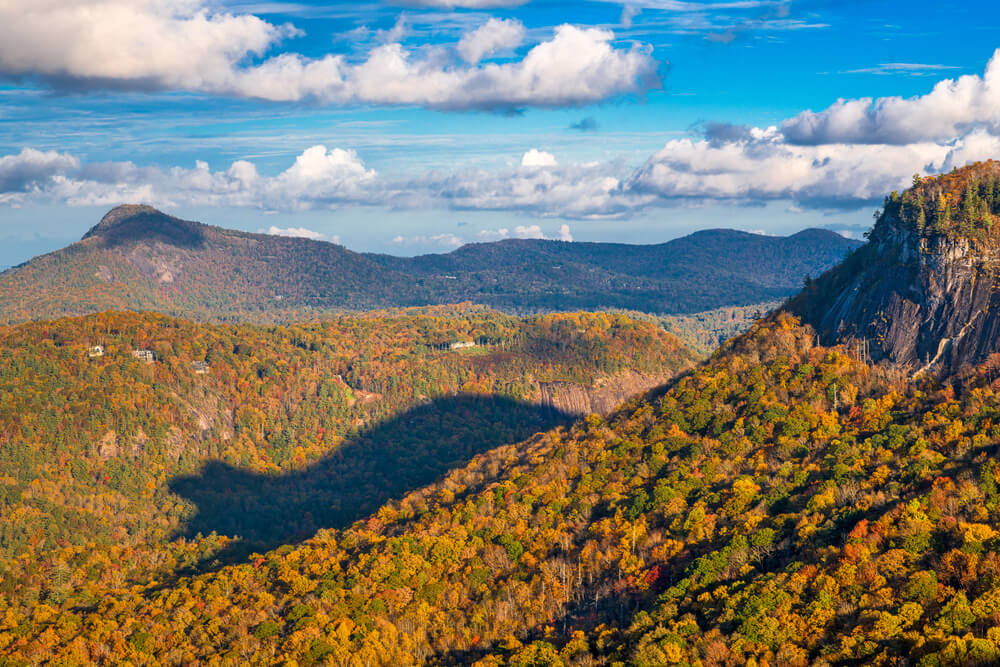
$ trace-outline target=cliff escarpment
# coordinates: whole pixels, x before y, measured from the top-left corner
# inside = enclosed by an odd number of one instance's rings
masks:
[[[558,412],[571,415],[581,415],[596,414],[607,416],[629,399],[663,384],[677,373],[647,374],[626,370],[604,378],[599,378],[592,386],[573,382],[539,382],[539,403]]]
[[[887,361],[907,368],[911,373],[931,372],[947,376],[1000,350],[1000,242],[996,222],[1000,207],[1000,164],[992,162],[973,165],[937,178],[915,180],[913,188],[900,195],[893,193],[887,200],[865,246],[852,253],[843,263],[812,282],[786,308],[816,328],[820,344],[846,343],[868,362]]]

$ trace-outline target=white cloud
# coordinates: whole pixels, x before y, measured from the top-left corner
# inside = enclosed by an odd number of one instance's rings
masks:
[[[554,107],[584,105],[642,91],[661,84],[649,46],[615,47],[611,31],[565,25],[557,27],[552,37],[532,47],[520,61],[478,64],[480,59],[498,49],[512,46],[524,39],[524,27],[517,22],[492,20],[464,37],[457,47],[467,64],[443,62],[440,49],[416,56],[398,43],[407,30],[403,19],[379,37],[387,43],[374,47],[360,63],[333,53],[313,59],[294,52],[268,54],[285,39],[301,34],[292,25],[273,25],[251,14],[236,15],[214,10],[207,0],[43,0],[26,3],[0,1],[0,75],[38,75],[55,87],[154,90],[182,90],[286,102],[307,100],[327,104],[417,105],[440,110],[507,110],[525,107]],[[464,7],[486,3],[443,3]]]
[[[372,50],[364,62],[351,65],[343,56],[328,56],[314,61],[295,54],[284,54],[270,59],[255,68],[241,70],[216,91],[277,101],[294,101],[308,99],[334,104],[354,104],[417,105],[438,110],[500,110],[527,107],[557,107],[582,105],[659,86],[657,67],[647,47],[634,46],[626,50],[612,46],[613,33],[605,30],[564,25],[556,28],[552,39],[533,46],[520,61],[464,66],[442,67],[437,59],[419,60],[400,44],[382,45]]]
[[[423,193],[431,202],[444,203],[455,209],[486,210],[516,210],[546,217],[600,217],[621,215],[635,206],[633,194],[621,190],[622,180],[630,171],[621,163],[597,163],[584,165],[575,164],[540,167],[526,166],[501,171],[465,170],[450,174],[433,174],[408,184],[405,189]],[[656,197],[641,195],[648,200]]]
[[[322,240],[326,237],[318,232],[302,227],[294,227],[282,228],[272,225],[266,230],[260,230],[264,233],[272,235],[282,236],[296,238],[304,238],[314,240]]]
[[[552,154],[535,149],[531,149],[522,155],[521,164],[522,167],[550,167],[557,166],[557,160]]]
[[[405,237],[401,235],[396,236],[392,241],[392,244],[410,246],[439,246],[447,248],[456,248],[465,244],[465,241],[459,236],[449,233],[443,233],[435,235],[421,235]]]
[[[840,100],[821,112],[805,111],[782,123],[782,131],[787,141],[803,145],[842,143],[863,144],[906,144],[923,141],[946,141],[963,135],[976,128],[981,128],[993,134],[1000,134],[1000,48],[987,64],[984,76],[970,75],[939,81],[928,94],[909,98],[893,97]]]
[[[940,171],[945,172],[972,162],[990,159],[1000,159],[1000,136],[986,132],[985,130],[980,129],[972,132],[953,144],[946,157],[941,164]]]
[[[282,39],[299,34],[292,26],[274,26],[254,16],[211,12],[198,0],[42,0],[35,2],[7,1],[0,3],[0,70],[9,74],[36,74],[75,82],[78,86],[99,81],[117,87],[203,90],[217,85],[233,73],[234,66],[247,55],[261,55]]]
[[[484,57],[503,49],[510,49],[519,46],[524,40],[526,33],[524,25],[516,19],[502,19],[490,18],[485,24],[463,36],[457,46],[457,50],[464,60],[471,64],[476,64]]]
[[[745,200],[750,201],[788,199],[809,207],[825,207],[857,206],[878,200],[888,192],[905,186],[914,171],[939,171],[952,153],[965,147],[965,141],[951,146],[927,142],[902,146],[842,145],[798,146],[785,143],[776,127],[765,130],[753,128],[750,138],[726,143],[685,139],[671,141],[634,174],[627,185],[630,190],[654,195],[663,200],[695,199]]]
[[[515,227],[513,232],[507,228],[502,228],[495,230],[481,230],[478,234],[479,240],[484,242],[497,241],[510,238],[525,239],[550,239],[544,233],[540,225],[520,225]],[[558,239],[564,241],[572,241],[573,237],[567,224],[562,224],[559,230]]]
[[[496,230],[481,230],[478,234],[479,240],[486,242],[499,241],[510,237],[510,230],[507,228],[501,228]]]
[[[682,35],[700,35],[712,42],[728,44],[743,34],[753,32],[773,33],[778,32],[821,29],[828,28],[829,24],[815,21],[816,13],[801,10],[802,18],[792,17],[792,2],[788,0],[753,0],[725,2],[691,2],[676,0],[600,0],[607,3],[620,4],[623,10],[619,20],[623,27],[629,28],[633,18],[641,11],[650,10],[658,29],[670,33]]]
[[[519,226],[515,227],[514,236],[516,238],[529,239],[544,239],[545,237],[544,233],[539,225],[532,225],[528,226]]]
[[[266,205],[273,208],[311,208],[317,203],[334,204],[338,203],[364,201],[376,184],[376,172],[366,168],[355,151],[336,148],[328,150],[323,144],[309,148],[297,157],[293,166],[266,183],[263,189]],[[241,167],[249,174],[249,168]]]
[[[115,205],[123,202],[138,201],[166,207],[182,205],[254,207],[270,210],[303,210],[315,208],[333,208],[345,204],[365,204],[378,202],[378,180],[376,172],[367,168],[354,151],[317,145],[305,150],[288,169],[274,176],[261,176],[253,163],[239,159],[224,171],[212,171],[207,163],[198,160],[193,169],[178,167],[141,167],[130,162],[82,164],[75,156],[24,149],[19,155],[0,157],[0,202],[19,203],[28,199],[62,201],[70,205]]]
[[[377,31],[377,39],[382,42],[387,43],[397,43],[407,36],[409,29],[405,15],[400,15],[391,29],[384,31]]]
[[[628,28],[632,26],[633,19],[641,13],[641,8],[632,4],[624,4],[619,21],[623,27]]]
[[[397,209],[446,208],[455,210],[516,211],[539,217],[594,219],[626,216],[649,206],[715,201],[754,202],[787,199],[802,208],[855,208],[875,204],[889,191],[905,188],[914,172],[937,173],[974,161],[1000,156],[1000,138],[981,129],[947,143],[922,142],[904,146],[846,145],[799,146],[786,143],[777,127],[765,129],[749,128],[734,141],[681,139],[670,141],[636,170],[617,162],[518,167],[491,171],[479,169],[445,173],[433,172],[411,179],[389,178],[369,169],[354,151],[316,146],[303,151],[289,168],[273,176],[262,176],[253,163],[241,160],[217,172],[201,161],[192,168],[141,167],[130,162],[83,164],[75,155],[27,150],[0,158],[0,202],[15,205],[27,202],[59,201],[71,205],[113,205],[138,200],[162,207],[191,206],[251,207],[276,211],[334,209],[346,206],[389,206]],[[539,225],[527,225],[480,232],[479,240],[545,237]],[[463,240],[455,235],[417,239],[424,244],[457,245]],[[568,226],[557,238],[571,239]]]
[[[0,202],[4,201],[3,196],[24,192],[34,189],[41,189],[51,185],[52,181],[71,171],[79,169],[80,165],[79,159],[71,155],[54,151],[40,151],[25,147],[19,154],[0,157]]]

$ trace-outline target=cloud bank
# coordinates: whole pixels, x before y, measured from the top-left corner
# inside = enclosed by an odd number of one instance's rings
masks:
[[[192,168],[141,167],[130,162],[88,163],[71,154],[25,148],[19,153],[0,157],[0,201],[14,205],[36,201],[110,205],[137,200],[157,205],[240,206],[282,211],[362,206],[522,212],[533,216],[577,219],[623,217],[649,207],[725,201],[739,204],[786,200],[803,209],[855,209],[877,204],[887,192],[905,187],[914,173],[936,174],[978,160],[1000,157],[1000,52],[991,59],[984,75],[941,81],[924,97],[841,101],[822,113],[804,112],[775,127],[761,128],[723,123],[706,123],[701,136],[671,140],[637,167],[630,168],[622,162],[564,163],[551,153],[535,147],[524,153],[516,166],[493,170],[467,169],[402,178],[377,173],[353,150],[316,145],[303,151],[287,169],[273,176],[261,175],[253,162],[240,160],[217,172],[201,161]],[[531,226],[485,232],[496,238],[533,234]],[[422,242],[452,244],[464,239],[440,237]],[[894,114],[909,114],[909,120],[893,127]]]
[[[969,75],[940,81],[929,94],[909,98],[893,97],[840,100],[821,112],[805,111],[782,123],[781,130],[789,144],[814,145],[835,143],[903,145],[923,141],[947,141],[963,135],[975,128],[982,128],[994,135],[1000,133],[1000,48],[988,62],[983,76]]]
[[[615,47],[612,31],[563,25],[555,28],[551,38],[534,45],[521,59],[504,62],[481,62],[498,51],[520,46],[526,35],[519,21],[493,19],[463,36],[454,49],[465,62],[442,61],[438,51],[425,56],[412,52],[399,43],[403,30],[388,31],[388,42],[372,48],[360,62],[335,54],[311,59],[295,52],[271,53],[284,42],[303,34],[291,24],[273,25],[253,15],[216,11],[202,0],[43,0],[32,3],[0,2],[0,76],[39,78],[54,87],[68,89],[179,90],[282,102],[310,101],[333,105],[415,105],[438,110],[510,110],[520,108],[578,106],[645,91],[661,84],[649,46]],[[472,7],[498,4],[494,2],[445,2],[441,5]]]

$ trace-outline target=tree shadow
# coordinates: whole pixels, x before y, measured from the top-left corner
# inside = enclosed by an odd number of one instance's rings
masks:
[[[504,397],[459,395],[425,403],[372,427],[344,443],[328,457],[302,470],[272,475],[256,473],[218,461],[207,462],[198,474],[174,478],[169,483],[170,490],[197,505],[196,513],[173,537],[218,534],[239,538],[195,567],[198,572],[245,560],[251,553],[268,551],[282,545],[306,539],[322,528],[344,528],[377,510],[384,503],[433,482],[447,472],[468,462],[472,457],[502,445],[518,442],[540,431],[571,422],[571,416],[546,407]]]

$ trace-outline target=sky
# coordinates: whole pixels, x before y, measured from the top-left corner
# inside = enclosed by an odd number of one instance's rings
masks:
[[[232,228],[323,239],[357,250],[407,255],[448,251],[465,243],[520,237],[655,244],[704,228],[726,227],[782,235],[817,226],[860,237],[885,193],[906,187],[914,173],[931,174],[1000,154],[1000,14],[992,2],[765,0],[684,1],[680,0],[374,0],[367,2],[191,0],[0,0],[0,267],[75,242],[113,205],[144,202],[181,217]]]

